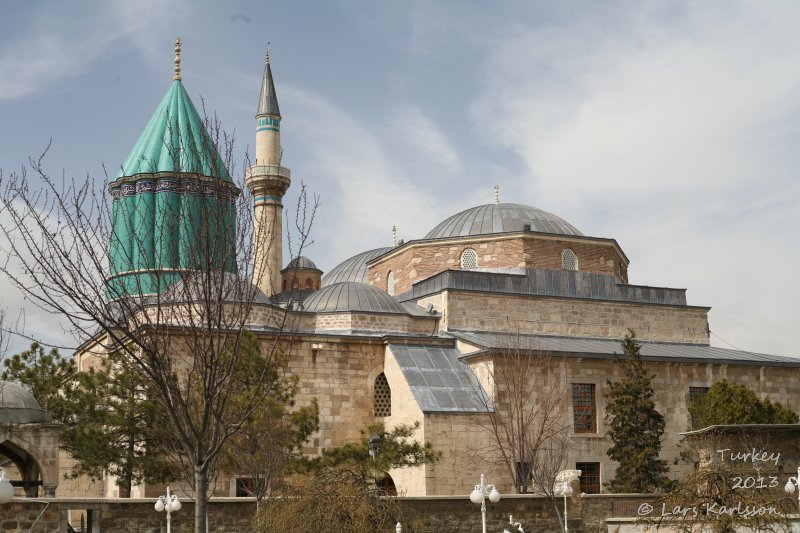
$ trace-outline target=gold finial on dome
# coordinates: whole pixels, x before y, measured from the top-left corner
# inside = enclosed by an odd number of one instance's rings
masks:
[[[180,67],[181,59],[180,54],[181,50],[181,46],[182,42],[180,38],[175,38],[175,48],[174,46],[175,53],[174,64],[175,62],[174,71],[174,75],[173,80],[181,80],[181,65]]]
[[[268,42],[268,47],[267,45],[266,52],[265,63],[268,64],[270,63],[269,54],[269,48],[270,42]]]
[[[392,243],[393,247],[397,247],[398,243],[397,242],[397,232],[396,227],[394,224],[392,227]]]
[[[500,189],[499,185],[495,185],[494,187],[494,191],[495,195],[494,202],[496,205],[499,205],[500,201],[500,195],[499,197]]]

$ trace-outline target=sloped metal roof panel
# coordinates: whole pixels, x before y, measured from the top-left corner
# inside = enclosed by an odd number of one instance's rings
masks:
[[[492,412],[494,407],[471,370],[459,360],[460,354],[458,349],[426,346],[390,344],[389,348],[394,356],[421,410],[426,413],[438,412],[469,413]]]
[[[609,358],[622,353],[620,341],[611,339],[599,339],[575,337],[563,337],[540,335],[521,335],[483,332],[470,332],[450,331],[451,335],[466,342],[480,347],[484,350],[502,350],[515,349],[561,353],[567,356]],[[706,345],[667,343],[640,341],[641,347],[640,352],[644,359],[665,361],[688,362],[707,362],[733,364],[800,367],[800,358],[788,357],[714,347]]]

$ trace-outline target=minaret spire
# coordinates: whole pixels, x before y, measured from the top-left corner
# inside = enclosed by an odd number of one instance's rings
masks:
[[[269,48],[266,49],[265,64],[262,80],[259,102],[256,117],[272,115],[280,118],[280,112],[271,70],[269,54]]]
[[[283,265],[282,256],[282,198],[291,183],[289,169],[281,166],[282,150],[280,136],[281,118],[270,65],[269,49],[267,48],[256,119],[257,124],[256,135],[255,164],[246,170],[246,184],[254,197],[255,222],[254,235],[254,282],[268,297],[280,291],[280,271]]]

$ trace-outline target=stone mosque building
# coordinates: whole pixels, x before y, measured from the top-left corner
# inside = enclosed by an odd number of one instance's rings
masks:
[[[656,403],[667,421],[662,456],[670,462],[678,457],[678,433],[689,429],[688,403],[721,378],[746,385],[760,394],[800,412],[796,384],[800,379],[800,359],[710,347],[707,305],[689,304],[685,289],[628,284],[629,259],[616,239],[585,233],[555,214],[529,205],[496,201],[451,214],[420,237],[373,250],[341,250],[341,262],[336,266],[318,265],[308,257],[282,257],[281,199],[291,185],[291,174],[281,158],[282,115],[268,55],[256,109],[256,161],[246,172],[245,183],[254,196],[255,215],[265,242],[257,243],[268,256],[254,276],[261,294],[251,318],[253,332],[266,342],[272,333],[258,321],[288,303],[295,324],[289,369],[300,378],[299,405],[318,397],[321,427],[308,445],[309,454],[356,441],[369,423],[382,422],[387,426],[419,423],[418,440],[430,442],[443,455],[437,464],[388,472],[386,480],[407,496],[468,494],[481,472],[504,493],[514,492],[508,470],[476,452],[490,445],[490,437],[480,424],[495,392],[485,378],[487,368],[501,364],[512,344],[523,342],[527,352],[557,357],[571,390],[568,421],[572,427],[570,457],[564,468],[582,470],[581,491],[588,493],[602,492],[602,483],[614,477],[615,466],[605,453],[611,445],[604,422],[605,382],[621,377],[613,356],[620,353],[620,341],[630,328],[638,334],[647,368],[655,375]],[[197,157],[209,136],[178,75],[111,186],[116,224],[126,217],[138,217],[152,205],[189,204],[199,199],[206,188],[239,191],[218,159]],[[180,233],[171,220],[135,221],[142,238],[113,243],[110,291],[124,294],[148,282],[148,271],[130,260],[144,253],[157,268],[185,270],[181,255],[163,253],[180,247],[166,242]],[[180,133],[182,168],[191,170],[191,180],[178,177],[165,132]],[[215,489],[217,495],[236,495],[237,486],[235,471]],[[138,243],[146,243],[148,250],[129,250]],[[325,229],[316,228],[316,238],[324,238]],[[115,496],[112,483],[103,495]]]

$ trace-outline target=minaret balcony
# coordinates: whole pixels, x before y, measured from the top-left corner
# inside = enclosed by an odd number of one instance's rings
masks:
[[[246,180],[257,179],[263,177],[275,176],[285,178],[289,181],[291,172],[288,168],[277,165],[256,165],[247,168],[245,174]]]

